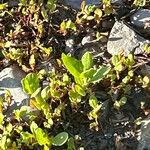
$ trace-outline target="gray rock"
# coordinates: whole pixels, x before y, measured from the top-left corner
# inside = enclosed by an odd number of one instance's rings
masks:
[[[28,103],[28,95],[25,94],[22,89],[21,80],[24,76],[25,78],[25,73],[19,69],[20,68],[14,65],[8,68],[3,69],[0,73],[0,96],[2,96],[3,97],[5,93],[5,90],[9,90],[11,92],[12,98],[13,99],[10,107],[7,113],[8,115],[15,109],[21,108],[19,107],[26,105],[27,107]]]
[[[110,35],[107,44],[107,50],[110,54],[115,55],[120,54],[118,53],[123,52],[125,56],[126,56],[134,50],[134,54],[142,54],[144,51],[144,45],[150,42],[142,37],[136,33],[129,27],[122,22],[116,22],[113,27],[110,33]]]
[[[141,130],[141,132],[139,138],[139,142],[137,150],[150,150],[150,116],[149,116],[144,120],[142,121]]]
[[[140,9],[130,17],[131,21],[132,24],[138,27],[143,28],[144,28],[146,22],[149,22],[150,24],[150,10],[148,9]],[[150,28],[149,29],[150,31]]]

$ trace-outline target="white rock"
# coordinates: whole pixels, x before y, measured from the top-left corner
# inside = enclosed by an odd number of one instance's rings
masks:
[[[107,44],[107,50],[110,54],[115,55],[116,55],[123,51],[125,56],[126,56],[130,53],[135,49],[134,55],[135,54],[142,54],[144,52],[144,48],[145,44],[149,43],[149,40],[147,40],[142,37],[136,33],[130,28],[122,22],[116,22],[113,27],[110,33],[110,35]]]

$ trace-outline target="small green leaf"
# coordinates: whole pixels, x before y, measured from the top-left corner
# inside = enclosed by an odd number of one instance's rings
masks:
[[[29,66],[30,64],[31,68],[33,67],[34,69],[35,63],[35,57],[33,53],[30,57],[29,62]]]
[[[41,9],[41,14],[43,18],[47,21],[48,21],[48,16],[47,11],[43,6]]]
[[[85,96],[86,95],[85,91],[81,86],[77,85],[75,85],[75,89],[81,96]]]
[[[111,4],[111,0],[102,0],[103,4],[107,6],[110,6]]]
[[[119,102],[120,104],[120,106],[122,106],[126,104],[127,100],[127,98],[126,97],[122,97]]]
[[[91,69],[84,71],[80,74],[80,77],[83,78],[89,78],[89,79],[93,77],[93,76],[96,72],[96,69],[95,71],[92,67]]]
[[[55,10],[56,8],[56,0],[48,0],[47,3],[47,7],[51,12]]]
[[[114,66],[118,65],[119,59],[118,55],[113,55],[112,58],[112,63]]]
[[[6,128],[6,130],[10,135],[11,131],[12,133],[13,127],[11,123],[9,123]]]
[[[83,13],[84,11],[86,4],[85,0],[83,0],[81,3],[81,9]]]
[[[95,5],[90,5],[88,6],[88,10],[90,13],[94,12],[94,11],[96,7]]]
[[[23,89],[25,93],[30,94],[34,93],[36,90],[37,89],[39,88],[39,82],[38,75],[35,73],[29,73],[26,77],[21,80],[21,82]]]
[[[1,112],[0,114],[0,125],[2,125],[3,124],[4,116]]]
[[[35,130],[39,127],[38,126],[33,120],[30,126],[30,129],[33,134],[35,134]]]
[[[91,53],[88,52],[88,51],[82,56],[81,60],[84,68],[84,71],[90,69],[93,65],[93,59]]]
[[[148,76],[145,76],[143,79],[143,80],[145,84],[149,84],[150,82],[150,80]]]
[[[144,46],[144,50],[148,55],[150,52],[150,42],[149,44],[145,44]]]
[[[94,16],[87,16],[87,18],[85,19],[89,20],[89,21],[94,19]]]
[[[142,7],[146,5],[146,0],[134,0],[133,4],[138,7],[138,6]]]
[[[122,81],[123,83],[127,84],[130,80],[130,76],[127,76],[123,78]]]
[[[92,77],[91,82],[97,82],[101,80],[110,70],[110,68],[109,67],[101,66],[93,76],[93,79]]]
[[[81,62],[81,61],[78,60],[72,57],[68,56],[63,53],[62,55],[62,59],[63,63],[69,72],[75,77],[79,77],[81,72],[83,71],[83,66]]]
[[[74,23],[70,20],[69,19],[66,23],[65,29],[66,28],[67,29],[71,29],[75,31],[76,31],[76,27]]]
[[[27,0],[20,0],[20,4],[22,5],[26,5],[27,4]]]
[[[53,50],[52,47],[47,48],[45,47],[44,46],[43,51],[49,56]]]
[[[46,102],[42,99],[41,94],[41,87],[37,89],[31,96],[31,98],[35,98],[36,102],[36,107],[40,110],[41,110],[41,106],[45,104],[43,103]]]
[[[80,95],[76,92],[72,90],[70,91],[69,92],[69,98],[73,105],[77,105],[80,101],[81,103],[81,95]]]
[[[22,106],[20,109],[14,110],[15,116],[15,117],[19,122],[21,120],[23,116],[27,113],[27,106]]]
[[[93,95],[91,96],[90,96],[89,100],[89,104],[93,109],[97,108],[98,102],[97,98]]]
[[[121,106],[125,105],[127,101],[127,98],[126,97],[122,97],[119,101],[116,100],[114,104],[114,107],[119,110]]]
[[[65,142],[66,144],[66,142],[68,139],[68,133],[64,132],[62,132],[58,134],[53,138],[53,140],[52,144],[56,146],[62,146]]]
[[[35,131],[36,139],[38,142],[38,144],[42,146],[43,145],[49,144],[48,145],[50,144],[50,140],[48,136],[41,128],[37,128]]]
[[[0,10],[7,8],[7,3],[3,3],[5,4],[0,4]]]
[[[27,144],[32,143],[33,135],[30,133],[26,131],[27,132],[22,132],[20,133],[22,142]]]
[[[93,12],[100,17],[102,17],[103,13],[101,9],[98,8]]]
[[[68,144],[67,150],[75,150],[75,146],[74,139],[72,137],[68,139],[67,146]]]
[[[2,113],[3,109],[3,99],[0,95],[0,113]]]
[[[42,99],[46,101],[47,100],[50,98],[50,87],[48,86],[44,88],[41,92],[41,97],[44,98]]]

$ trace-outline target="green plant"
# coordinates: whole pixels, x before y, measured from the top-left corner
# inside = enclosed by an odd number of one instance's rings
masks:
[[[133,5],[134,5],[138,7],[138,6],[141,7],[145,6],[146,4],[146,0],[134,0]]]
[[[101,9],[97,7],[94,5],[86,5],[86,3],[84,0],[81,4],[81,12],[78,13],[77,16],[76,22],[79,24],[87,21],[93,21],[93,19],[96,23],[100,23],[103,18],[104,17],[109,15],[113,13],[113,10],[111,5],[111,1],[109,0],[105,0],[101,1],[103,2],[103,8]]]
[[[93,110],[89,112],[91,113],[88,114],[89,119],[92,120],[94,119],[95,121],[90,124],[90,128],[96,128],[98,131],[98,126],[99,124],[98,119],[100,115],[101,104],[94,95],[91,95],[89,99],[89,105],[90,105],[92,109]]]
[[[135,65],[135,62],[133,54],[130,54],[126,57],[121,54],[117,54],[119,55],[113,55],[111,59],[112,63],[112,68],[108,75],[106,76],[111,79],[110,80],[111,87],[108,93],[110,94],[114,102],[114,108],[118,109],[119,110],[125,103],[126,105],[128,95],[129,95],[133,86],[135,86],[131,83],[134,82],[134,78],[136,78],[134,73],[136,69],[132,67]]]
[[[77,59],[71,57],[64,54],[62,54],[62,59],[63,63],[67,69],[73,76],[76,84],[75,84],[73,89],[70,91],[69,92],[70,100],[75,104],[81,101],[81,97],[86,95],[87,91],[90,92],[90,89],[88,88],[90,84],[94,84],[98,82],[104,78],[102,77],[106,77],[105,76],[110,70],[110,68],[105,66],[100,66],[99,68],[95,68],[93,64],[93,62],[92,55],[88,52],[87,52],[82,56],[81,60],[77,60]]]
[[[0,14],[2,21],[2,26],[4,26],[3,30],[1,32],[1,37],[2,39],[0,43],[0,48],[2,48],[2,53],[7,60],[17,62],[21,68],[27,72],[28,72],[35,69],[38,61],[42,59],[48,59],[50,56],[52,51],[52,47],[51,45],[46,43],[43,39],[44,39],[51,36],[51,32],[46,32],[46,28],[52,28],[52,26],[48,23],[49,19],[49,15],[50,15],[55,11],[56,5],[56,0],[49,0],[45,3],[43,0],[41,1],[36,1],[32,0],[30,1],[24,0],[20,0],[20,1],[19,5],[14,8],[8,7],[7,3],[1,4],[0,5]],[[11,21],[10,22],[8,26],[4,24],[8,24],[7,20]]]
[[[146,44],[144,47],[144,51],[148,54],[150,53],[150,44]]]
[[[34,112],[32,110],[29,106],[23,106],[19,109],[13,111],[13,116],[9,119],[7,119],[7,116],[3,113],[4,109],[4,104],[2,101],[2,97],[0,105],[1,109],[0,116],[0,128],[1,132],[0,137],[0,146],[2,150],[13,149],[20,149],[24,148],[24,146],[30,149],[38,147],[39,148],[46,150],[50,150],[52,145],[57,146],[61,146],[67,142],[69,137],[68,133],[64,132],[62,132],[56,135],[57,136],[52,136],[47,129],[48,128],[44,128],[38,127],[41,126],[34,121],[37,121],[37,114]],[[28,116],[28,120],[27,118]],[[15,120],[15,124],[14,122]]]
[[[64,36],[67,32],[67,30],[72,29],[70,30],[76,31],[77,29],[75,24],[70,20],[66,21],[63,21],[60,25],[60,32],[64,34]]]
[[[77,14],[77,18],[76,22],[80,24],[81,23],[87,20],[88,21],[94,20],[98,23],[101,21],[103,14],[102,10],[98,8],[97,9],[95,5],[91,5],[87,6],[84,0],[81,4],[81,12]]]

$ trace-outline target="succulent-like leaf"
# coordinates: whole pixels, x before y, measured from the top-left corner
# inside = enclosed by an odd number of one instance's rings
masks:
[[[91,95],[89,99],[89,105],[94,109],[97,107],[98,103],[98,102],[97,98],[93,95]]]
[[[37,128],[35,131],[36,137],[37,142],[38,140],[38,144],[42,146],[43,145],[44,145],[48,144],[48,146],[50,142],[50,138],[48,136],[41,128]]]
[[[36,73],[29,73],[26,77],[21,80],[21,82],[24,92],[28,94],[33,94],[36,90],[37,89],[39,88],[39,81],[38,77]]]
[[[56,146],[62,146],[65,142],[66,144],[66,142],[68,139],[68,133],[64,132],[62,132],[58,134],[53,138],[53,140],[52,144]]]
[[[84,71],[90,69],[93,65],[93,59],[91,53],[89,53],[88,51],[83,55],[81,60],[84,68],[83,67]]]
[[[92,67],[91,69],[84,71],[80,74],[80,77],[83,78],[89,78],[89,79],[93,77],[93,76],[96,72],[96,69],[95,71]]]
[[[109,67],[101,66],[93,76],[93,79],[92,77],[91,82],[97,82],[101,80],[110,70],[110,68]]]
[[[42,99],[46,101],[47,100],[50,98],[50,90],[49,86],[45,87],[41,92],[41,97],[44,98]]]
[[[84,89],[80,86],[79,85],[75,85],[75,89],[77,92],[78,93],[82,96],[85,96],[86,94]]]
[[[75,77],[79,77],[81,72],[83,71],[83,66],[81,62],[81,61],[78,60],[72,57],[68,56],[63,53],[62,55],[62,59],[63,63],[69,72]]]

